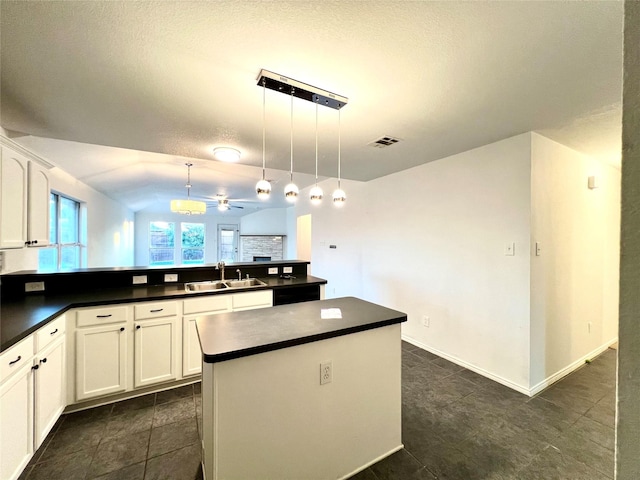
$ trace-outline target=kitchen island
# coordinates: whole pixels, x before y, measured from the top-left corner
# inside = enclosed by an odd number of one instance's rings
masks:
[[[278,306],[259,310],[203,316],[196,320],[203,355],[202,416],[203,469],[206,480],[263,478],[292,479],[327,479],[346,478],[402,448],[401,437],[401,347],[400,324],[406,320],[406,314],[351,297]],[[321,312],[340,313],[341,318],[322,318]]]

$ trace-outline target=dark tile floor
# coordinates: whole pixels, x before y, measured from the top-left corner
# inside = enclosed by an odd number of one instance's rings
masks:
[[[477,479],[550,480],[593,480],[613,478],[613,461],[616,350],[610,350],[532,399],[407,343],[403,342],[402,392],[403,396],[403,442],[406,448],[359,473],[352,480],[422,480],[426,479],[471,480]],[[201,478],[198,428],[201,404],[199,384],[196,384],[63,416],[24,472],[22,479],[180,480],[196,480]]]

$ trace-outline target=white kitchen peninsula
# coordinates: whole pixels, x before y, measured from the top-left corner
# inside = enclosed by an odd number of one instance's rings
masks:
[[[400,323],[406,321],[406,314],[351,297],[279,306],[257,310],[198,317],[196,321],[203,354],[202,400],[203,404],[203,469],[206,480],[261,479],[328,479],[347,478],[401,448],[401,348]],[[321,309],[339,308],[342,318],[321,319]]]

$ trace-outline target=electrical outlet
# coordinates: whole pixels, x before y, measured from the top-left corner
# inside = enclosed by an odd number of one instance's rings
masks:
[[[325,385],[323,384],[331,383],[332,379],[332,362],[330,361],[328,362],[321,363],[320,368],[320,385]]]
[[[268,270],[268,274],[271,275],[277,275],[278,273],[278,267],[269,267]]]
[[[283,273],[286,274],[291,274],[293,270],[294,269],[290,266],[287,266],[283,267]]]
[[[427,327],[427,329],[430,325],[430,317],[426,315],[423,315],[422,319],[422,323],[423,327]]]
[[[178,274],[165,274],[164,277],[164,282],[177,282],[178,280]]]
[[[146,284],[147,282],[147,275],[134,275],[132,278],[132,283],[135,284]]]
[[[44,291],[45,289],[45,285],[43,281],[38,281],[40,282],[26,282],[25,285],[25,292],[33,292]]]

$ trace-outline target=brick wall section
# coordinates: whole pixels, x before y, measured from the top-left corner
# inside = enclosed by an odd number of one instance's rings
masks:
[[[241,245],[240,244],[242,257],[240,261],[245,262],[252,262],[254,256],[269,257],[274,261],[283,260],[284,240],[284,236],[249,235],[240,237]]]

